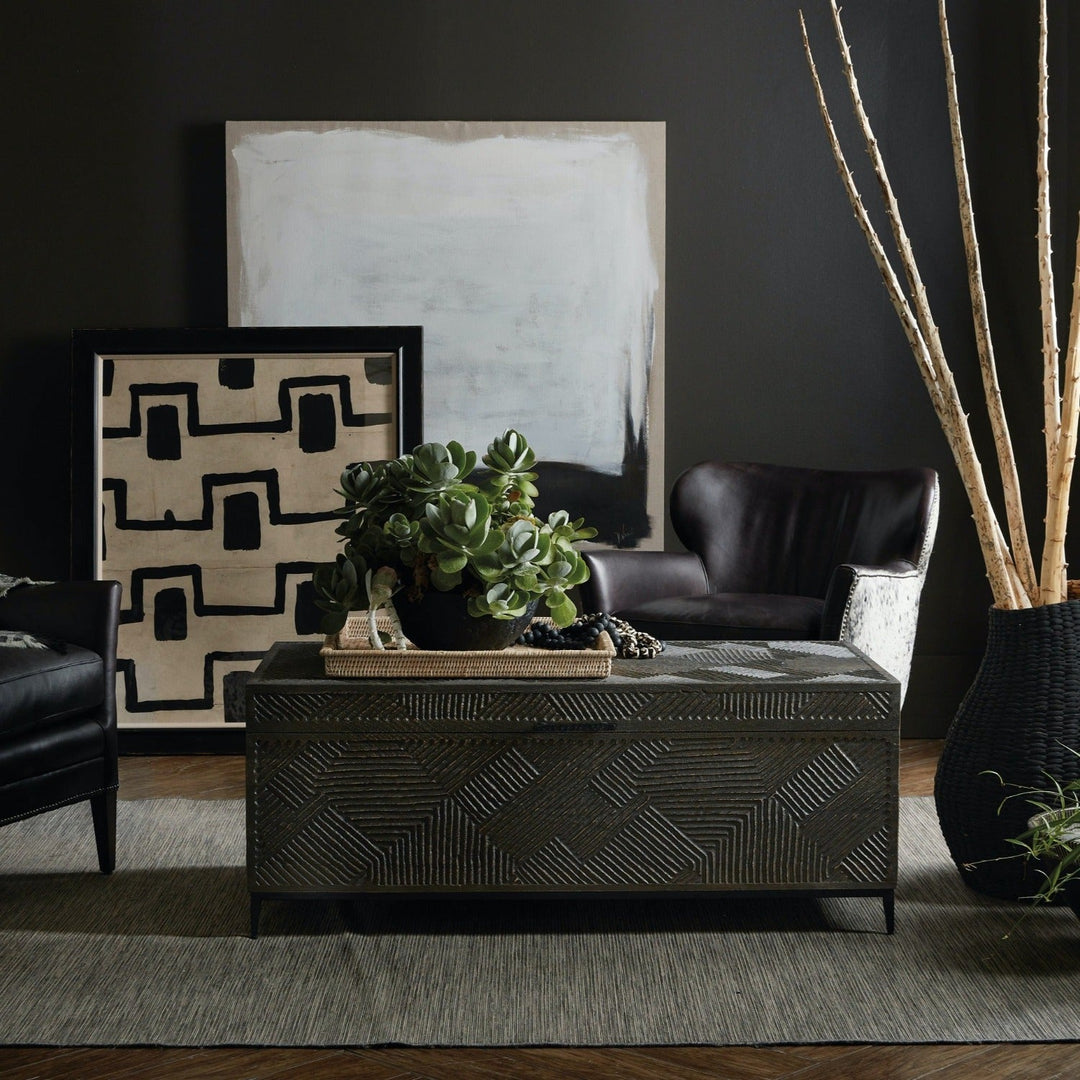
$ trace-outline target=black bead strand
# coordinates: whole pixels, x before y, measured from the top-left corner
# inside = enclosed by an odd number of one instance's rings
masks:
[[[603,612],[580,615],[568,626],[560,628],[547,621],[534,621],[518,640],[519,644],[555,650],[592,648],[601,633],[606,631],[619,658],[651,658],[663,651],[664,643],[651,635],[636,630],[627,622]]]

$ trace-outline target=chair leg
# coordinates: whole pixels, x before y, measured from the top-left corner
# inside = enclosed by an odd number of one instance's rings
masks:
[[[117,792],[115,788],[92,795],[90,799],[100,871],[104,874],[111,874],[115,866],[115,845]]]

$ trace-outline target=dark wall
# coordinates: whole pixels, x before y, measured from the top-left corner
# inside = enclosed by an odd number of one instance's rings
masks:
[[[825,0],[378,0],[130,0],[126,2],[20,4],[7,14],[1,85],[6,108],[5,167],[0,172],[6,286],[0,292],[0,447],[6,467],[0,526],[0,569],[43,577],[64,576],[68,557],[68,335],[71,327],[225,325],[226,293],[223,126],[226,119],[639,119],[667,121],[666,481],[699,458],[714,457],[858,468],[927,463],[943,474],[943,518],[926,591],[905,729],[910,734],[941,734],[978,662],[990,596],[962,490],[899,327],[834,172],[802,55],[797,13],[802,4],[840,126],[869,202],[876,193],[848,117]],[[1034,239],[1034,0],[952,0],[950,11],[1006,396],[1020,418],[1015,423],[1033,527],[1041,521],[1039,341]],[[843,10],[861,83],[978,436],[983,439],[933,0],[859,0]],[[1056,168],[1060,237],[1068,236],[1078,197],[1062,179],[1078,162],[1069,144],[1067,58],[1079,42],[1064,0],[1052,0]],[[1072,238],[1058,240],[1062,308],[1068,292]]]

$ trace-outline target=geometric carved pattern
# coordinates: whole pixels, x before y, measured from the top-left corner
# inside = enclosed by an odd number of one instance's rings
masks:
[[[881,828],[870,835],[860,844],[853,849],[840,865],[841,869],[855,880],[870,883],[881,878],[886,871],[889,861],[889,836],[886,828]]]
[[[658,685],[652,693],[630,692],[607,685],[577,695],[555,689],[526,693],[510,691],[460,692],[450,698],[434,692],[373,690],[361,684],[349,698],[328,694],[260,694],[254,705],[253,722],[304,718],[305,724],[332,731],[343,723],[363,716],[368,731],[392,733],[404,730],[447,729],[467,731],[490,730],[501,725],[505,730],[541,730],[545,726],[596,728],[597,724],[634,727],[635,721],[700,729],[703,724],[723,729],[738,726],[756,727],[761,722],[784,722],[792,726],[818,730],[830,717],[842,716],[869,726],[884,725],[890,719],[891,699],[886,692],[860,691],[809,693],[793,691],[709,692],[692,689],[666,690]]]
[[[615,661],[611,677],[595,680],[325,679],[312,645],[278,644],[248,685],[249,887],[257,894],[417,889],[551,890],[776,889],[888,890],[896,883],[898,685],[839,643],[780,643],[672,643],[656,661]]]
[[[679,642],[674,650],[645,665],[638,665],[626,674],[637,679],[659,678],[671,674],[708,681],[723,681],[729,683],[768,683],[794,680],[803,684],[886,682],[887,677],[870,668],[855,654],[839,642],[777,641],[773,642],[715,642],[702,649],[695,643]]]
[[[801,820],[808,817],[854,781],[860,771],[857,765],[836,745],[828,748],[787,780],[777,792],[777,799],[787,807],[796,819]]]
[[[886,882],[890,837],[882,825],[889,798],[882,778],[891,756],[884,740],[778,742],[772,739],[713,737],[626,738],[604,734],[571,741],[559,735],[301,739],[268,735],[252,740],[252,769],[258,794],[253,823],[254,888],[284,891],[313,880],[329,887],[401,888],[467,886],[576,887],[779,886]],[[846,823],[841,831],[829,825],[837,816]]]

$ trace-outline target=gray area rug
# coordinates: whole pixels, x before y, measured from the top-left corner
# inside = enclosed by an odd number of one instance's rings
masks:
[[[117,1045],[593,1045],[1072,1040],[1080,1037],[1080,922],[1066,909],[1038,909],[1007,938],[1021,910],[1017,905],[980,897],[963,888],[941,842],[931,799],[902,799],[897,933],[886,936],[879,899],[532,901],[504,898],[265,902],[259,940],[247,938],[248,903],[244,865],[243,801],[145,800],[118,804],[118,869],[110,879],[98,875],[86,804],[0,829],[0,1044]]]

